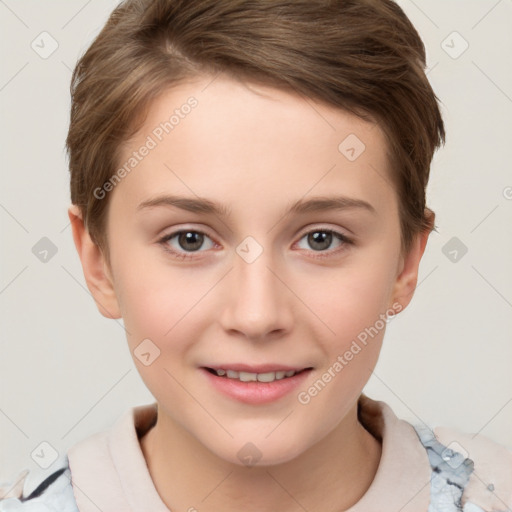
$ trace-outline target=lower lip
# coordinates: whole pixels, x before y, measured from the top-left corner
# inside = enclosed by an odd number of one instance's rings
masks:
[[[275,401],[290,393],[295,389],[300,386],[308,376],[311,370],[309,369],[301,372],[291,377],[286,378],[267,383],[263,382],[243,382],[239,380],[225,377],[220,377],[203,368],[199,368],[206,376],[211,384],[220,392],[238,401],[249,404],[263,404]]]

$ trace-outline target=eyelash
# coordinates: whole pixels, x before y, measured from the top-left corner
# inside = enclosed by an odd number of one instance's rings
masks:
[[[344,243],[337,249],[329,251],[310,251],[316,253],[313,257],[317,259],[321,259],[331,257],[346,249],[346,246],[354,245],[354,241],[345,235],[332,229],[326,229],[317,228],[306,232],[299,238],[299,241],[311,233],[329,233],[335,236],[340,241]],[[194,233],[204,235],[209,238],[211,238],[203,231],[191,229],[182,229],[166,235],[157,241],[162,246],[165,251],[171,254],[175,257],[182,260],[195,259],[194,253],[203,251],[179,252],[169,248],[168,241],[183,233]]]

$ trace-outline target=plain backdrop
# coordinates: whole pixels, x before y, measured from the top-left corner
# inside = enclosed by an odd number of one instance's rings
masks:
[[[0,95],[2,141],[0,203],[1,250],[0,279],[1,350],[0,355],[0,480],[35,465],[31,455],[47,442],[60,454],[81,439],[110,426],[127,408],[154,401],[138,374],[129,353],[122,324],[101,317],[87,289],[72,239],[67,213],[70,200],[67,162],[64,147],[70,107],[69,88],[72,67],[103,25],[116,2],[104,0],[18,0],[0,1],[1,57]],[[378,365],[364,391],[372,398],[387,401],[398,416],[415,423],[423,421],[432,426],[445,425],[485,436],[512,447],[512,89],[512,0],[402,0],[398,1],[424,39],[428,57],[428,76],[441,103],[447,131],[447,143],[433,158],[427,203],[436,213],[437,233],[432,233],[420,269],[419,283],[411,305],[389,324]],[[41,261],[41,247],[48,251],[45,261]]]

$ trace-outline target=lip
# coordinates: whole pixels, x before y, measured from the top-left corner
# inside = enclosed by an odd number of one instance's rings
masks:
[[[300,366],[293,367],[280,364],[272,364],[248,365],[243,363],[227,364],[218,364],[213,365],[203,366],[203,368],[208,368],[216,370],[220,369],[237,371],[240,372],[240,371],[252,373],[262,373],[282,371],[294,371],[298,372],[305,369],[310,367]]]
[[[233,399],[243,403],[253,405],[264,404],[276,401],[287,395],[300,386],[309,375],[313,368],[302,368],[296,369],[291,367],[271,365],[254,366],[244,365],[227,365],[227,367],[222,366],[214,367],[217,369],[231,369],[235,371],[248,371],[252,373],[263,373],[273,371],[286,370],[293,370],[301,372],[293,376],[271,382],[243,382],[236,379],[232,379],[218,376],[208,371],[207,367],[203,367],[199,368],[212,387],[219,392]],[[276,368],[274,370],[266,368]],[[254,370],[258,367],[258,371]]]

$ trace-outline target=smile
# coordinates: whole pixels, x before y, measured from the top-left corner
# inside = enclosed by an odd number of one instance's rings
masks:
[[[280,380],[291,377],[305,370],[301,370],[297,371],[293,370],[285,371],[284,370],[280,371],[260,373],[255,373],[243,371],[239,371],[207,368],[208,371],[215,374],[220,377],[237,380],[244,382],[272,382],[276,380]]]
[[[220,364],[214,368],[203,366],[199,368],[206,378],[206,382],[215,390],[221,394],[242,403],[253,405],[260,405],[276,401],[287,396],[294,396],[293,391],[303,384],[310,374],[313,368],[288,367],[274,364],[251,366],[243,364],[228,365],[232,367],[224,368]]]

